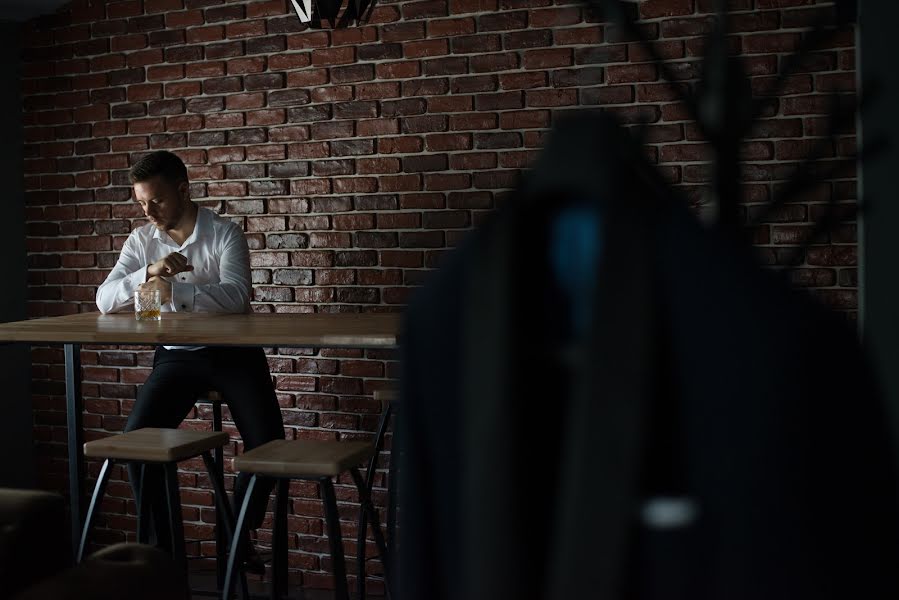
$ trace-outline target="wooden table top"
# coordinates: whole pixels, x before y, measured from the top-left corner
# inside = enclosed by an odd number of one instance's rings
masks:
[[[5,323],[0,324],[0,342],[165,345],[217,345],[352,348],[391,348],[396,347],[400,316],[394,313],[284,313],[254,314],[163,313],[160,321],[136,321],[133,312],[114,314],[86,313]]]

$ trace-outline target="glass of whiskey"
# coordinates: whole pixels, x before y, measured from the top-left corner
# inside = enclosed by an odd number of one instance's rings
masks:
[[[159,290],[135,290],[134,295],[135,319],[141,321],[158,321],[161,317],[161,298]]]

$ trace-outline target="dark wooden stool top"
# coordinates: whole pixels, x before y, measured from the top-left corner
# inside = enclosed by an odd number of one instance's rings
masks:
[[[90,457],[153,462],[177,462],[188,459],[229,443],[229,435],[225,432],[211,432],[182,429],[145,428],[85,443],[84,448],[84,456]]]
[[[281,440],[274,440],[252,450],[248,451],[234,459],[234,469],[238,471],[280,477],[333,477],[351,468],[358,466],[372,455],[374,449],[371,443],[360,441]]]

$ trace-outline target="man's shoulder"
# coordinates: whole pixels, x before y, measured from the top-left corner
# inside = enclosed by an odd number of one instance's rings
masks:
[[[199,207],[199,210],[205,213],[213,230],[217,233],[229,233],[238,232],[242,233],[242,228],[230,218],[225,217],[206,207]]]
[[[155,226],[151,223],[148,222],[132,230],[130,237],[133,241],[145,245],[153,236],[156,230]]]

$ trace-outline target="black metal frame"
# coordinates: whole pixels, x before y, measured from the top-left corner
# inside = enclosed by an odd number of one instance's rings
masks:
[[[364,484],[372,512],[374,507],[371,501],[371,496],[379,455],[383,448],[385,435],[393,409],[392,404],[388,401],[382,410],[374,441],[375,449],[366,469],[366,476]],[[367,510],[360,505],[357,533],[357,571],[358,593],[359,600],[365,600],[366,563],[366,553]],[[385,573],[385,588],[389,599],[392,595],[389,585],[392,581],[390,560],[393,555],[385,543],[379,527],[373,527],[377,545],[377,538],[381,535],[382,541],[379,548]],[[388,469],[388,491],[390,495],[388,502],[388,514],[386,523],[389,539],[393,542],[392,527],[393,505],[394,500],[393,491],[392,468]],[[391,468],[393,465],[393,452],[391,452]],[[354,481],[359,472],[354,470]],[[361,484],[356,481],[357,487]]]
[[[271,600],[278,600],[287,594],[287,509],[289,481],[293,479],[317,481],[321,488],[334,580],[336,600],[349,600],[344,551],[335,493],[331,477],[270,476],[253,473],[250,479],[235,527],[236,535],[232,538],[223,593],[223,599],[230,599],[233,594],[235,572],[243,560],[243,551],[248,530],[246,526],[246,518],[251,495],[260,478],[275,479],[277,483],[275,506],[275,518],[273,526],[273,566]],[[369,483],[363,479],[358,469],[354,467],[349,470],[359,494],[361,512],[367,512],[388,582],[390,577],[386,544],[377,515],[368,493]],[[360,583],[360,589],[364,589],[364,578]]]
[[[198,403],[207,403],[211,404],[213,413],[212,426],[212,431],[221,432],[223,428],[222,404],[226,401],[222,392],[214,390],[222,395],[222,399],[218,399],[202,398],[198,399]],[[216,555],[223,556],[227,553],[228,543],[229,536],[226,540],[224,529],[220,526],[217,518],[215,531]],[[214,451],[214,467],[218,475],[222,482],[224,481],[224,451],[223,447],[217,447]],[[224,583],[225,575],[225,566],[222,561],[216,561],[216,577],[218,589],[221,589]]]
[[[281,598],[287,596],[288,579],[287,566],[287,515],[289,479],[281,479],[277,482],[273,529],[272,560],[272,598]]]
[[[246,532],[245,522],[249,504],[248,500],[252,495],[256,486],[257,477],[254,474],[249,481],[244,496],[244,501],[240,508],[234,530],[235,534],[232,538],[231,550],[228,557],[225,581],[223,589],[223,598],[230,599],[233,594],[233,577],[235,569],[239,569],[244,559],[241,550],[241,545]]]
[[[84,509],[82,504],[85,493],[85,465],[82,442],[83,438],[83,403],[81,387],[81,367],[80,344],[64,344],[66,403],[69,485],[73,555],[79,556],[79,541],[84,521]]]
[[[106,459],[102,464],[86,516],[83,529],[75,539],[80,541],[76,547],[75,559],[76,563],[80,563],[84,556],[88,541],[88,535],[95,519],[99,503],[104,495],[110,472],[110,467],[112,463],[111,459]]]
[[[398,455],[399,451],[398,444],[394,444],[391,450],[388,461],[387,486],[388,493],[385,522],[387,550],[388,561],[393,561],[397,558],[396,541],[398,490]],[[391,589],[389,586],[390,580],[386,588],[388,597],[392,596]]]
[[[140,470],[140,484],[138,488],[140,490],[140,494],[136,501],[138,517],[137,528],[137,539],[138,543],[146,544],[149,543],[149,523],[151,518],[150,513],[149,503],[144,501],[143,492],[145,488],[146,463],[142,463]]]
[[[169,530],[171,534],[171,550],[172,556],[177,566],[182,572],[187,573],[187,567],[181,503],[179,486],[177,476],[177,463],[168,462],[164,464],[165,478],[165,489],[167,505],[167,514],[169,521]],[[141,488],[141,495],[145,495],[145,489]]]

